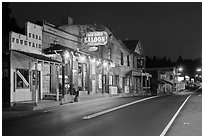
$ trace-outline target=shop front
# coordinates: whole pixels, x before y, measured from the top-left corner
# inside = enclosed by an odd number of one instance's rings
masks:
[[[129,90],[134,93],[142,93],[143,91],[143,79],[142,72],[140,71],[133,70],[129,72],[128,72],[126,76],[127,76],[127,84],[129,84],[128,87],[129,85]]]
[[[11,62],[10,75],[11,90],[10,91],[11,99],[11,103],[26,101],[37,102],[43,99],[45,95],[51,92],[56,92],[56,88],[50,86],[54,85],[54,82],[52,82],[52,76],[54,76],[55,72],[51,73],[50,70],[54,65],[56,69],[56,67],[59,66],[59,62],[51,59],[45,56],[40,55],[32,53],[25,52],[13,50],[11,50],[10,59]]]

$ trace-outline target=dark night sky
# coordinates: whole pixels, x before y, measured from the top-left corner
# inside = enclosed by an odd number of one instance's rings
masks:
[[[60,24],[61,17],[65,17],[69,16],[74,19],[74,24],[101,24],[105,25],[109,24],[117,36],[123,41],[126,37],[130,40],[135,39],[140,39],[144,50],[146,55],[150,56],[169,57],[173,60],[176,60],[180,54],[184,59],[193,59],[202,56],[202,3],[200,2],[189,3],[185,2],[180,3],[174,2],[167,2],[163,3],[153,2],[154,3],[147,2],[143,3],[139,2],[123,2],[105,3],[97,2],[93,3],[87,2],[83,3],[81,2],[73,3],[69,2],[63,3],[62,2],[56,3],[32,3],[11,3],[10,6],[12,12],[11,16],[16,18],[18,24],[23,27],[26,21],[36,22],[34,21],[44,20],[48,22],[56,25]]]

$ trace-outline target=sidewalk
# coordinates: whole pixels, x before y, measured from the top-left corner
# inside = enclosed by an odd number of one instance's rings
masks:
[[[197,95],[195,94],[193,95],[192,95],[184,106],[183,108],[177,117],[168,131],[166,135],[167,136],[202,136],[202,94]],[[189,93],[187,90],[186,93]],[[186,92],[181,92],[184,93]]]

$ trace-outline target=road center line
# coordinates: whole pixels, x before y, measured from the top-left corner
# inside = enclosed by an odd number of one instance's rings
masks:
[[[151,97],[150,97],[142,99],[129,103],[116,107],[109,109],[96,113],[86,116],[85,115],[82,119],[84,120],[89,119],[91,119],[98,116],[111,112],[125,107],[130,105],[134,104],[147,100],[158,97],[160,96],[153,96]]]
[[[165,136],[165,135],[173,123],[176,118],[183,107],[187,101],[189,99],[191,95],[189,95],[185,100],[183,103],[174,115],[173,117],[163,131],[160,135],[161,136]]]

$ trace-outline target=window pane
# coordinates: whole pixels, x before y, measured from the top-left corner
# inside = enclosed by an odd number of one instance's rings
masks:
[[[15,40],[15,38],[12,38],[12,42],[16,41]]]
[[[27,41],[24,41],[24,45],[27,45]]]
[[[27,70],[20,69],[16,71],[17,77],[17,88],[28,88],[29,86],[29,71]]]
[[[23,40],[20,40],[20,44],[23,44]]]
[[[113,76],[109,76],[109,85],[113,85]]]

